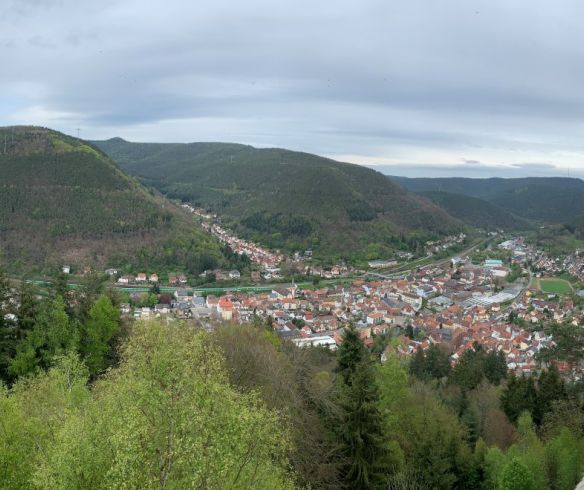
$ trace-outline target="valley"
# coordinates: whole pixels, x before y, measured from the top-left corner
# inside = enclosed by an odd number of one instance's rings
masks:
[[[246,0],[109,0],[102,2],[63,0],[1,0],[0,15],[0,490],[584,490],[584,148],[582,144],[584,3],[489,0],[285,2]]]
[[[118,139],[90,143],[39,127],[3,128],[11,141],[0,165],[10,179],[2,183],[1,244],[8,274],[0,273],[0,372],[5,383],[17,387],[31,376],[60,376],[60,362],[79,362],[97,386],[155,352],[162,372],[174,362],[182,344],[216,346],[229,369],[216,372],[225,389],[245,394],[234,373],[261,377],[250,388],[266,406],[278,407],[282,389],[272,398],[271,383],[284,383],[296,401],[286,400],[283,411],[295,403],[326,403],[330,410],[348,410],[345,399],[335,391],[342,381],[337,372],[348,352],[358,352],[361,359],[354,368],[368,374],[362,388],[386,390],[396,382],[402,387],[378,399],[375,406],[401,406],[401,413],[416,413],[423,404],[417,389],[428,390],[435,415],[451,425],[458,459],[472,451],[464,439],[474,432],[489,441],[488,454],[497,454],[499,446],[511,452],[526,417],[540,430],[548,430],[556,405],[572,400],[560,387],[549,395],[552,405],[544,405],[546,378],[575,391],[584,378],[584,344],[579,326],[584,324],[584,259],[580,256],[581,214],[568,205],[578,206],[580,184],[570,182],[564,197],[554,181],[439,182],[396,179],[404,190],[383,175],[357,166],[281,149],[260,150],[242,145],[197,143],[185,145],[131,143]],[[306,481],[326,489],[329,471],[339,479],[342,469],[329,470],[339,457],[337,436],[320,426],[307,432],[302,419],[289,427],[302,454],[289,447],[285,452]],[[397,455],[409,454],[410,432],[433,430],[430,440],[442,441],[434,421],[417,425],[403,416],[376,411],[388,425],[396,416],[400,422],[389,430]],[[319,408],[304,406],[297,412],[317,424],[325,424]],[[555,188],[554,212],[532,197]],[[479,429],[465,418],[481,415],[500,424],[499,432],[487,424]],[[303,459],[316,445],[315,436],[330,452]],[[191,355],[186,352],[169,376],[182,373]],[[466,396],[474,402],[459,415],[447,407],[465,403]],[[309,394],[303,388],[305,369],[311,370]],[[460,478],[458,465],[450,467],[449,478]],[[521,394],[537,378],[531,398]],[[487,397],[489,409],[478,404],[477,397]],[[117,349],[126,349],[123,360],[118,364]],[[429,471],[419,481],[436,481]],[[289,430],[278,417],[277,430]],[[5,401],[16,399],[18,391],[11,391]],[[281,369],[300,377],[289,380]],[[153,361],[148,360],[143,372],[148,374]]]

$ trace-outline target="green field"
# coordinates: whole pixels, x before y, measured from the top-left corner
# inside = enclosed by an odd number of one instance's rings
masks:
[[[562,279],[539,279],[539,287],[542,292],[550,294],[554,294],[567,295],[573,292],[572,288],[569,282]]]

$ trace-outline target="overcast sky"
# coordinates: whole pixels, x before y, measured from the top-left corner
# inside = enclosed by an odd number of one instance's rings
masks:
[[[135,141],[228,141],[301,150],[368,165],[399,175],[463,175],[467,176],[584,175],[584,3],[580,0],[363,0],[353,1],[143,0],[0,0],[0,125],[35,124],[53,128],[89,139],[119,136]]]

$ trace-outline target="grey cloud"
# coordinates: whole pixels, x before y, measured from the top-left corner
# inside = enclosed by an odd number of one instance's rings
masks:
[[[11,69],[0,71],[0,91],[18,101],[19,109],[0,106],[0,123],[37,123],[68,131],[81,126],[86,137],[128,135],[143,140],[231,140],[268,146],[282,146],[334,156],[347,154],[360,162],[416,163],[415,172],[432,171],[431,160],[441,164],[440,171],[479,174],[494,171],[509,173],[564,172],[566,167],[584,167],[580,120],[584,117],[583,68],[584,34],[580,26],[584,5],[567,0],[535,4],[529,1],[479,0],[473,2],[413,0],[406,2],[340,0],[332,10],[327,3],[256,0],[200,2],[176,1],[104,0],[98,4],[68,0],[10,0],[0,12],[0,56]],[[502,166],[492,166],[481,161],[498,161]]]

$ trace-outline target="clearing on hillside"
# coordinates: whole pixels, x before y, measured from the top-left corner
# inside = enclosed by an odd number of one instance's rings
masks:
[[[545,293],[552,294],[567,295],[572,293],[573,291],[572,287],[569,282],[562,279],[552,278],[554,279],[539,279],[539,287],[541,291]]]

